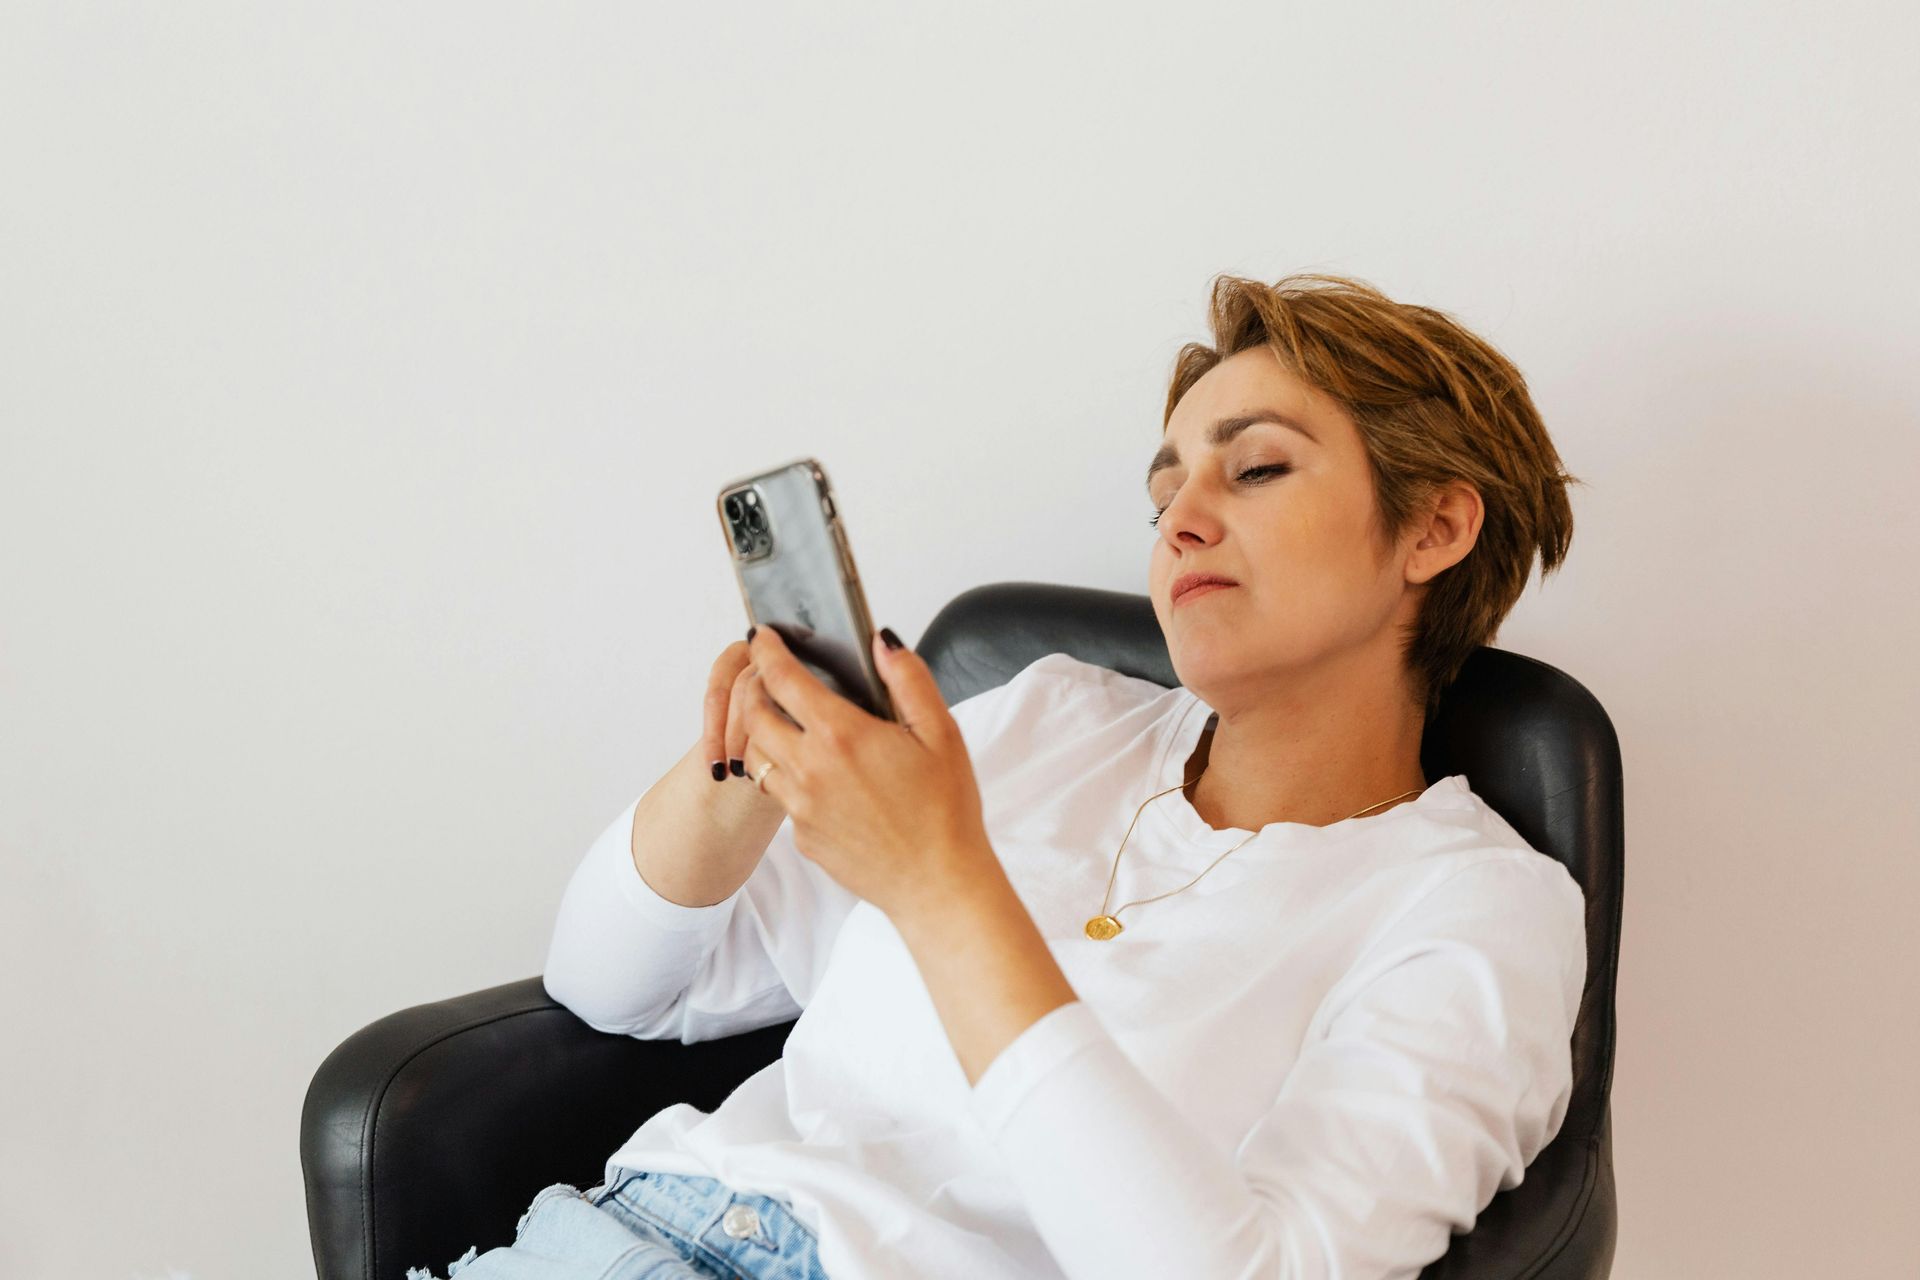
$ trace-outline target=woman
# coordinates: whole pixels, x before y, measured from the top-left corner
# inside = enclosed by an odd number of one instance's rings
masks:
[[[1423,725],[1471,650],[1492,640],[1539,556],[1545,573],[1563,561],[1572,529],[1565,474],[1517,369],[1441,313],[1395,302],[1357,280],[1214,281],[1211,345],[1180,352],[1146,486],[1155,509],[1149,592],[1181,685],[1169,689],[1055,652],[949,710],[924,662],[884,632],[874,652],[906,727],[872,717],[825,687],[765,628],[716,662],[702,741],[595,841],[567,888],[544,978],[550,993],[599,1030],[692,1043],[795,1018],[784,1054],[708,1113],[682,1103],[655,1114],[609,1159],[600,1188],[547,1187],[522,1219],[515,1246],[460,1260],[467,1280],[540,1276],[969,1277],[1415,1277],[1557,1133],[1571,1093],[1570,1041],[1586,967],[1580,887],[1472,792],[1463,774],[1429,781],[1419,764]]]

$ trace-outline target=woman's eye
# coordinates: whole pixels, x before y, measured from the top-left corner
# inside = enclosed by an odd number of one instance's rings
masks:
[[[1237,478],[1242,481],[1246,481],[1249,477],[1262,476],[1270,473],[1281,474],[1289,472],[1292,468],[1287,464],[1269,464],[1251,468],[1240,473]],[[1158,520],[1166,509],[1162,507],[1157,509],[1149,521],[1150,526],[1157,527]]]

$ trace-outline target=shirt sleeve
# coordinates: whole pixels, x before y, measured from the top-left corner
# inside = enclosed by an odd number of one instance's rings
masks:
[[[678,904],[656,892],[639,873],[631,853],[636,797],[593,842],[566,886],[542,976],[548,994],[596,1029],[641,1038],[701,1042],[788,1021],[801,1014],[822,979],[841,926],[859,899],[796,848],[792,818],[784,818],[757,866],[734,894],[718,903],[696,906]],[[970,696],[949,708],[975,761],[991,768],[993,742],[1004,733],[1018,706],[1030,695],[1044,658],[1003,684]],[[746,779],[729,779],[717,785],[753,785]]]
[[[688,906],[663,897],[641,876],[630,852],[636,797],[591,845],[565,888],[542,979],[550,995],[596,1029],[646,1039],[672,1039],[691,1044],[795,1019],[811,994],[840,923],[857,900],[794,846],[791,817],[784,820],[746,881],[727,898],[710,905]]]
[[[1450,1233],[1467,1231],[1498,1190],[1519,1184],[1529,1163],[1560,1129],[1571,1096],[1571,1039],[1585,973],[1584,899],[1578,885],[1560,863],[1532,853],[1477,862],[1449,876],[1376,937],[1318,1009],[1304,1047],[1270,1106],[1230,1152],[1202,1136],[1124,1054],[1089,1005],[1073,1000],[1038,1019],[989,1064],[969,1096],[973,1114],[997,1147],[1041,1236],[1068,1276],[1080,1280],[1179,1275],[1300,1280],[1409,1280],[1448,1249]]]

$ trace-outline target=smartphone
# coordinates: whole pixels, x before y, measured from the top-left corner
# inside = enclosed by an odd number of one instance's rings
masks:
[[[715,504],[750,624],[774,629],[798,658],[823,683],[877,717],[897,721],[891,699],[871,656],[872,621],[844,526],[826,472],[819,462],[809,456],[722,486]]]

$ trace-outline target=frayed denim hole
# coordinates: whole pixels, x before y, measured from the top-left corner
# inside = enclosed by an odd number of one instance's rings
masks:
[[[518,1220],[515,1227],[515,1244],[519,1241],[528,1222],[544,1203],[551,1199],[564,1195],[583,1199],[581,1192],[571,1184],[557,1183],[545,1187],[537,1194]]]
[[[448,1274],[449,1278],[476,1259],[478,1246],[471,1246],[462,1256],[449,1264]],[[404,1280],[437,1280],[429,1268],[408,1268]]]

